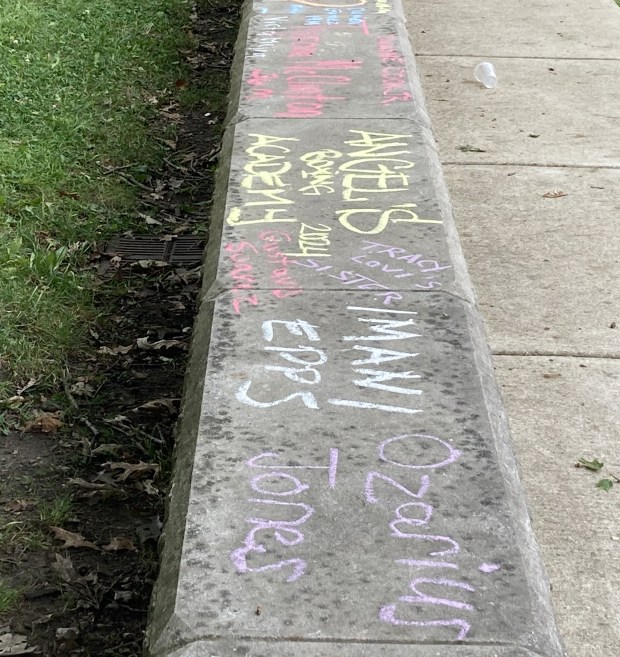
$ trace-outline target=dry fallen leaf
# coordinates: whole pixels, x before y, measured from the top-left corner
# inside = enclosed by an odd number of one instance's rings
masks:
[[[98,546],[91,542],[86,540],[82,535],[65,530],[59,527],[50,526],[50,528],[58,540],[64,541],[64,548],[86,548],[99,550]]]
[[[121,355],[126,354],[133,349],[133,344],[128,346],[120,346],[110,347],[104,346],[99,349],[99,352],[106,355]]]
[[[63,426],[63,424],[59,417],[60,412],[56,413],[43,413],[24,425],[23,431],[26,432],[57,433],[58,429]]]
[[[13,634],[9,632],[3,632],[0,636],[0,655],[21,655],[30,654],[36,651],[38,649],[33,646],[27,647],[27,637],[19,634]],[[8,627],[4,627],[0,631],[9,629]]]
[[[79,478],[69,479],[69,484],[80,488],[89,492],[82,492],[77,495],[79,499],[87,500],[89,504],[93,504],[101,500],[112,498],[121,499],[126,499],[127,495],[126,491],[112,483],[102,482],[103,483],[89,482]]]
[[[148,463],[140,462],[137,464],[133,464],[122,462],[109,462],[105,464],[113,470],[121,469],[123,472],[115,477],[117,481],[122,482],[126,481],[130,478],[137,478],[140,476],[145,476],[151,472],[154,478],[159,472],[159,465],[154,463]]]
[[[152,400],[132,409],[135,413],[140,410],[156,412],[160,413],[166,411],[172,415],[176,415],[178,412],[177,405],[180,399],[176,398],[162,398],[160,399]]]
[[[550,191],[545,193],[542,197],[544,198],[551,199],[563,197],[568,195],[568,194],[560,190],[555,190],[557,191]]]
[[[562,376],[561,373],[555,372],[550,372],[548,373],[543,373],[543,378],[548,379],[552,379],[559,378]]]
[[[116,455],[124,449],[122,445],[118,444],[110,443],[105,443],[107,444],[102,444],[92,450],[92,453],[97,455],[106,454]]]
[[[111,539],[109,544],[103,547],[103,550],[108,551],[119,551],[123,550],[134,551],[138,550],[129,538],[120,536],[122,537],[115,537]]]
[[[185,342],[178,340],[160,340],[150,344],[148,337],[143,338],[137,338],[137,344],[138,348],[145,350],[158,350],[170,348],[175,347],[183,349],[187,349],[187,345]]]
[[[35,502],[31,500],[24,500],[16,499],[5,504],[2,509],[10,513],[19,513],[23,511],[31,509],[35,506]]]

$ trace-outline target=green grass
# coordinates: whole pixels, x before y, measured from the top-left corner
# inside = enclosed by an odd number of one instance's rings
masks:
[[[6,586],[0,578],[0,614],[5,613],[13,609],[17,602],[19,597],[19,592]]]
[[[175,92],[174,81],[183,76],[178,51],[189,44],[184,28],[191,8],[185,0],[14,0],[0,4],[0,399],[21,382],[40,377],[48,383],[59,377],[65,354],[80,344],[92,311],[92,277],[87,267],[87,255],[93,243],[132,227],[136,204],[135,190],[113,175],[105,175],[105,168],[137,163],[141,169],[158,166],[163,153],[148,124],[158,113],[158,107]]]
[[[44,503],[39,506],[39,519],[44,526],[61,526],[68,520],[71,515],[72,509],[72,501],[70,495],[63,495],[56,498],[51,503]]]

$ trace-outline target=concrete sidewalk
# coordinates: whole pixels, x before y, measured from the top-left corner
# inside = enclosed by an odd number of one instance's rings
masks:
[[[594,486],[601,476],[573,467],[580,457],[604,461],[603,473],[620,474],[619,430],[620,366],[620,227],[620,8],[611,0],[527,0],[517,3],[500,0],[404,0],[409,30],[464,252],[486,325],[520,461],[537,536],[550,578],[556,615],[569,657],[598,657],[617,653],[620,642],[620,484],[607,493]],[[495,63],[499,87],[487,91],[473,79],[473,68],[483,59]]]

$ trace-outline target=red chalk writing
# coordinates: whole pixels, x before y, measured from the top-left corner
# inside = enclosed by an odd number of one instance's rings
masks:
[[[379,36],[377,40],[378,52],[382,67],[381,73],[382,81],[383,105],[388,105],[394,102],[403,102],[412,100],[412,96],[409,91],[408,82],[408,77],[405,65],[405,59],[403,54],[397,50],[395,34]]]

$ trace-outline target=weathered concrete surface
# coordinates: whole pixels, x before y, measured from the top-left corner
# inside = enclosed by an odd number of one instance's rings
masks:
[[[343,657],[401,657],[403,653],[403,645],[378,644],[359,642],[334,645],[329,643],[292,641],[277,642],[250,640],[229,640],[223,639],[215,641],[200,641],[192,644],[186,648],[171,653],[170,657],[217,657],[224,655],[235,657],[290,657],[294,655],[302,655],[306,657],[332,657],[336,655]],[[494,645],[490,646],[450,646],[450,657],[538,657],[534,652],[513,646]],[[446,657],[446,646],[409,646],[405,647],[407,657]]]
[[[498,374],[533,513],[534,528],[541,543],[552,586],[553,598],[559,625],[570,655],[582,657],[599,657],[609,652],[609,646],[620,646],[620,596],[618,588],[618,574],[620,570],[620,522],[618,518],[618,494],[615,488],[606,493],[595,487],[596,482],[610,472],[620,476],[620,456],[617,448],[620,431],[620,361],[591,358],[539,358],[495,357]],[[599,475],[573,467],[579,458],[598,458],[606,464]]]
[[[219,655],[395,655],[462,657],[560,657],[562,650],[550,609],[547,583],[532,533],[488,349],[457,240],[435,147],[422,112],[424,104],[398,6],[379,0],[355,10],[334,6],[257,2],[245,12],[243,33],[259,63],[237,60],[230,122],[223,149],[206,263],[203,302],[197,322],[180,428],[174,481],[148,640],[150,657],[204,654]],[[331,84],[341,99],[314,97],[314,105],[292,105],[295,94],[320,94]]]
[[[225,173],[229,194],[218,197],[214,213],[225,217],[223,229],[212,242],[207,265],[209,296],[213,297],[223,290],[232,289],[235,309],[259,302],[264,298],[284,298],[302,294],[304,290],[322,289],[345,290],[375,290],[375,299],[387,306],[397,304],[403,291],[424,291],[444,289],[467,299],[473,300],[448,200],[441,182],[441,169],[430,132],[413,122],[401,120],[348,120],[291,122],[279,120],[250,119],[232,127],[227,143],[232,149],[232,159]]]
[[[479,58],[492,57],[598,58],[607,59],[620,59],[620,13],[612,0],[521,0],[517,2],[509,0],[417,0],[404,3],[409,19],[408,26],[416,54],[475,56]]]
[[[247,37],[239,101],[239,115],[257,118],[302,119],[363,118],[368,117],[405,118],[429,125],[402,12],[398,7],[386,7],[386,12],[370,14],[362,4],[338,7],[336,2],[332,7],[281,2],[256,3],[256,13],[247,15]]]
[[[430,77],[422,77],[442,161],[459,163],[444,168],[466,257],[495,353],[515,353],[515,357],[494,356],[521,462],[536,529],[553,585],[552,598],[569,657],[599,657],[618,644],[620,597],[618,583],[618,529],[616,488],[608,494],[594,487],[598,477],[572,467],[579,457],[600,458],[614,474],[618,463],[618,328],[612,328],[618,313],[618,181],[617,82],[620,10],[611,2],[586,1],[581,12],[573,1],[546,3],[532,14],[530,0],[509,6],[501,1],[494,10],[486,0],[476,4],[491,17],[483,31],[469,0],[463,3],[406,3],[415,50],[443,56],[418,58],[418,64]],[[474,65],[484,57],[498,66],[499,86],[491,92],[468,80]],[[544,192],[564,191],[568,196],[543,200]],[[458,151],[465,145],[486,149],[488,153]],[[611,61],[585,62],[580,57],[603,56]],[[563,353],[597,358],[560,358]],[[560,169],[546,166],[553,162],[568,165]],[[597,170],[586,168],[593,163],[606,164]],[[551,55],[565,59],[531,60]],[[455,89],[445,79],[459,80]],[[510,166],[529,161],[532,166]],[[470,118],[469,126],[457,116]]]
[[[166,654],[183,643],[214,638],[237,637],[277,640],[430,644],[510,645],[550,657],[561,653],[546,600],[545,580],[533,545],[515,466],[479,323],[468,303],[443,293],[409,294],[397,311],[377,305],[370,293],[311,292],[302,297],[271,302],[240,318],[231,309],[229,294],[221,295],[213,309],[204,303],[199,320],[215,315],[190,488],[186,471],[177,469],[170,518],[186,516],[184,534],[166,529],[166,554],[178,554],[177,559],[164,559],[150,638],[151,655]]]
[[[475,282],[479,304],[488,328],[491,347],[494,352],[589,354],[595,356],[620,355],[620,328],[612,328],[613,322],[620,322],[620,232],[617,225],[620,208],[620,170],[602,170],[529,167],[485,167],[446,166],[444,172],[450,191],[469,270]],[[560,190],[567,195],[559,198],[544,198],[544,194]]]
[[[620,61],[609,61],[506,59],[494,61],[498,77],[498,88],[488,91],[473,79],[473,69],[481,59],[458,57],[418,57],[417,62],[424,85],[426,98],[443,162],[474,163],[514,163],[543,165],[610,166],[620,167]],[[468,147],[483,149],[483,153],[471,151]],[[559,116],[558,107],[565,110]]]

